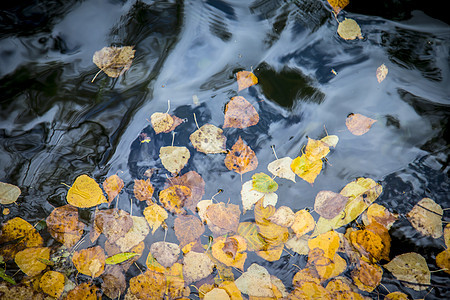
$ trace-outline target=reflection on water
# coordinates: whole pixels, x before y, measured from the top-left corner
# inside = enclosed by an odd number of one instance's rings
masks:
[[[218,200],[240,204],[241,177],[224,167],[222,155],[205,155],[194,150],[189,141],[189,134],[196,130],[193,113],[199,125],[209,123],[219,126],[223,124],[224,106],[238,92],[234,74],[241,70],[253,70],[260,80],[259,84],[238,93],[255,106],[261,117],[258,125],[241,130],[225,128],[229,149],[240,135],[256,152],[260,163],[256,172],[266,172],[267,163],[275,159],[271,147],[275,146],[278,157],[298,155],[308,136],[317,139],[327,133],[339,135],[340,142],[313,186],[301,181],[295,183],[279,180],[279,205],[287,205],[295,210],[312,206],[315,195],[321,190],[337,191],[356,177],[368,176],[382,183],[384,190],[379,202],[403,215],[423,197],[430,197],[448,209],[449,161],[450,74],[449,69],[450,29],[448,24],[428,16],[440,17],[421,7],[426,13],[388,2],[389,11],[359,7],[356,2],[338,16],[354,18],[362,28],[364,40],[345,41],[336,34],[337,22],[324,2],[314,0],[294,1],[231,1],[219,0],[197,1],[124,1],[91,0],[82,2],[28,1],[0,8],[0,180],[18,185],[24,191],[17,206],[11,206],[11,214],[0,218],[7,219],[23,215],[31,223],[46,217],[53,207],[65,204],[66,188],[60,182],[71,184],[78,175],[86,173],[101,181],[107,176],[118,172],[128,188],[120,196],[120,207],[129,212],[133,178],[142,178],[146,168],[160,168],[151,179],[160,188],[167,175],[158,159],[159,147],[172,144],[172,135],[155,135],[147,120],[153,112],[166,112],[170,99],[170,112],[186,121],[175,129],[174,145],[188,146],[192,156],[185,170],[196,170],[206,181],[206,198],[223,189]],[[102,74],[91,84],[91,79],[98,70],[92,62],[93,53],[107,45],[135,45],[136,55],[132,67],[121,77],[113,79]],[[435,270],[434,257],[440,250],[438,242],[420,237],[404,219],[392,228],[393,253],[401,253],[405,245],[426,255],[430,268]],[[267,268],[289,286],[296,270],[292,264],[303,267],[306,261],[299,256],[286,256]],[[345,127],[345,117],[352,112],[367,115],[377,120],[370,132],[360,137],[350,134]],[[387,79],[379,85],[375,77],[375,69],[383,63],[390,69]],[[426,299],[446,298],[450,290],[441,287],[432,290]],[[448,276],[439,271],[431,276],[437,286],[448,286]],[[399,288],[391,276],[382,283],[395,291]],[[137,136],[144,131],[151,139],[151,143],[140,143]],[[406,290],[417,299],[425,295]],[[162,240],[163,236],[157,232],[153,239]],[[265,264],[261,259],[252,256],[253,261]],[[249,180],[252,174],[244,174],[243,181]],[[143,207],[134,206],[134,214]],[[253,218],[250,213],[240,220]],[[137,274],[137,269],[131,271],[130,276]],[[170,233],[167,238],[177,241]]]

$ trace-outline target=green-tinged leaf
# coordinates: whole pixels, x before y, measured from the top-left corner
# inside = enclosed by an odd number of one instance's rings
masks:
[[[0,278],[1,278],[6,281],[10,283],[15,285],[16,283],[14,279],[10,276],[4,273],[4,271],[1,267],[0,269]]]
[[[244,237],[247,243],[247,249],[250,251],[257,251],[264,250],[268,247],[267,243],[259,233],[258,230],[256,223],[250,222],[240,222],[239,226],[237,231],[240,236]]]
[[[49,266],[53,266],[54,264],[54,262],[50,260],[42,258],[37,258],[37,260],[44,264]]]
[[[119,253],[110,257],[108,257],[105,261],[106,264],[113,265],[121,263],[137,255],[140,255],[137,253],[129,252],[125,252],[123,253]]]
[[[278,189],[278,185],[271,177],[264,173],[257,173],[252,176],[252,185],[254,190],[265,193],[269,193],[274,192]]]

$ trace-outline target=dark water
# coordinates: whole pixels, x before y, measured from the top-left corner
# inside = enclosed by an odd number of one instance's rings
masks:
[[[153,112],[166,112],[169,99],[171,112],[186,121],[176,129],[174,144],[186,146],[191,150],[191,159],[183,171],[196,170],[206,181],[205,200],[222,189],[216,200],[240,204],[241,177],[224,166],[224,155],[205,155],[194,150],[189,143],[189,135],[197,129],[192,117],[195,112],[199,124],[209,123],[219,126],[223,125],[224,105],[237,94],[236,71],[252,69],[259,79],[259,84],[239,93],[252,103],[260,114],[260,122],[255,126],[241,130],[225,129],[229,149],[240,135],[257,153],[259,166],[254,172],[267,172],[267,164],[275,159],[271,146],[275,146],[278,157],[297,157],[308,137],[321,138],[327,133],[339,135],[339,145],[328,157],[329,162],[312,186],[298,178],[296,183],[279,179],[278,204],[290,206],[294,211],[313,206],[314,196],[321,190],[339,191],[344,185],[358,177],[370,177],[382,184],[384,191],[377,202],[400,214],[405,214],[423,197],[432,198],[444,208],[450,207],[449,155],[450,77],[450,29],[447,16],[437,2],[385,1],[369,4],[355,0],[338,16],[356,19],[362,30],[364,40],[346,41],[337,36],[337,23],[325,1],[312,0],[296,1],[121,1],[117,0],[63,1],[29,1],[1,3],[0,16],[0,180],[18,185],[23,191],[16,205],[9,205],[11,214],[0,217],[3,221],[20,215],[33,224],[47,216],[55,206],[65,205],[67,189],[62,183],[72,184],[77,176],[87,173],[101,183],[107,176],[118,173],[127,186],[119,198],[119,208],[129,211],[133,179],[141,178],[148,167],[162,167],[158,159],[159,147],[171,145],[171,134],[154,136],[148,120]],[[394,241],[390,258],[407,250],[419,252],[426,258],[431,270],[437,270],[435,255],[444,249],[442,239],[424,238],[403,218],[389,231]],[[102,74],[91,84],[98,69],[92,62],[93,52],[110,45],[135,45],[136,54],[132,67],[122,76],[114,80]],[[289,289],[296,269],[292,264],[305,265],[305,257],[285,255],[273,264],[251,256],[254,261],[268,268],[270,273],[282,279]],[[360,113],[378,121],[364,136],[354,136],[345,127],[345,118],[350,113]],[[450,298],[448,273],[432,272],[432,289],[425,299]],[[418,292],[402,287],[387,271],[382,283],[391,291],[401,290],[414,298],[423,298],[427,292]],[[384,82],[378,84],[374,71],[384,63],[390,71]],[[143,131],[152,136],[152,144],[140,144],[137,137]],[[162,171],[151,179],[156,186],[166,177]],[[148,242],[163,240],[163,233],[160,229]],[[384,288],[378,287],[373,297],[387,293]],[[137,214],[144,208],[135,203],[132,214]],[[140,271],[131,268],[127,276],[135,276]],[[250,180],[253,173],[243,174],[243,181]],[[240,220],[250,220],[253,216],[247,212]],[[169,233],[167,240],[177,242],[175,235]],[[450,221],[447,210],[442,220]],[[90,212],[85,212],[86,223]]]

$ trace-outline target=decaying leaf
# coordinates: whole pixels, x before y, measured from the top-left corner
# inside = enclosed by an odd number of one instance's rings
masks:
[[[210,230],[217,236],[223,235],[229,233],[236,233],[239,224],[240,214],[241,213],[238,205],[222,203],[212,204],[207,207],[206,214],[209,223],[208,224]]]
[[[178,185],[188,187],[192,193],[184,199],[184,206],[194,212],[196,208],[198,201],[200,201],[205,192],[205,182],[201,176],[195,171],[189,171],[181,176],[173,177],[167,179],[164,187],[166,188],[170,186]]]
[[[355,249],[357,249],[361,255],[367,259],[367,261],[374,263],[379,261],[381,259],[389,260],[390,243],[391,241],[389,234],[386,228],[381,225],[377,223],[372,223],[362,230],[357,230],[350,232],[349,239]]]
[[[270,172],[275,176],[286,179],[296,182],[295,179],[295,174],[292,170],[291,168],[292,160],[290,157],[285,157],[276,160],[270,163],[269,163],[267,168],[269,172]]]
[[[152,234],[154,234],[157,229],[161,226],[168,217],[168,214],[166,210],[160,206],[154,203],[144,209],[143,213],[145,218],[149,224],[152,229]]]
[[[308,282],[304,282],[296,287],[289,295],[289,299],[312,299],[331,300],[331,296],[329,292],[323,287],[319,284],[311,281],[306,281]]]
[[[23,272],[29,276],[33,276],[37,275],[46,269],[47,265],[41,262],[41,260],[49,260],[50,256],[50,248],[46,247],[37,247],[35,248],[27,248],[23,250],[18,252],[15,256],[15,262],[21,270]]]
[[[280,206],[276,211],[269,219],[272,222],[278,225],[285,227],[291,227],[293,224],[296,218],[296,216],[293,211],[289,207],[285,206]]]
[[[236,128],[246,128],[255,125],[259,122],[259,115],[253,105],[248,102],[245,98],[240,96],[236,96],[231,99],[227,104],[225,108],[225,118],[223,128],[227,128],[231,127]]]
[[[104,234],[111,243],[115,243],[118,239],[122,237],[132,228],[133,224],[133,220],[130,215],[126,212],[122,210],[112,209],[102,210],[96,211],[94,226],[94,230]]]
[[[272,284],[269,272],[263,267],[255,263],[254,263],[248,267],[247,271],[242,274],[239,278],[235,280],[235,284],[242,293],[254,297],[275,297],[272,288]]]
[[[393,224],[398,218],[398,214],[394,213],[392,213],[383,206],[376,203],[372,203],[368,208],[366,212],[362,215],[362,219],[364,223],[366,226],[370,224],[375,222],[383,226],[388,229],[390,229]]]
[[[69,291],[65,300],[77,300],[81,299],[90,300],[97,300],[98,298],[99,288],[97,288],[94,284],[86,282],[85,282],[78,285],[73,289]]]
[[[443,233],[444,237],[444,242],[447,248],[450,248],[450,223],[448,224],[444,227]]]
[[[175,146],[167,146],[165,147],[161,147],[159,156],[164,167],[171,173],[176,174],[180,172],[184,167],[187,163],[190,157],[190,153],[188,149],[183,146],[179,147]]]
[[[103,187],[108,196],[108,202],[111,203],[114,198],[118,195],[124,186],[124,182],[123,181],[119,176],[115,175],[110,175],[103,183]]]
[[[308,235],[302,235],[301,237],[297,237],[295,234],[293,237],[288,240],[285,244],[286,248],[287,248],[301,255],[308,255],[309,251],[308,243],[308,239],[311,237]]]
[[[274,192],[278,189],[278,185],[271,177],[264,173],[255,173],[252,177],[252,186],[254,190],[264,193],[270,193]]]
[[[89,248],[80,250],[74,252],[72,259],[74,265],[80,273],[90,276],[93,278],[100,276],[103,272],[105,267],[105,261],[106,257],[103,249],[99,246]]]
[[[140,299],[164,299],[166,288],[167,281],[165,275],[151,270],[147,270],[146,272],[138,275],[130,279],[129,284],[129,288],[128,293],[131,293],[135,298]]]
[[[0,182],[0,204],[4,205],[13,203],[17,200],[21,193],[21,192],[20,188],[14,185],[2,182]]]
[[[226,153],[226,138],[223,134],[223,130],[211,124],[205,124],[189,136],[189,139],[196,150],[207,154]]]
[[[276,246],[284,244],[288,240],[289,236],[289,232],[287,228],[276,224],[269,220],[275,214],[276,210],[274,206],[270,205],[263,207],[260,199],[255,205],[254,213],[255,217],[255,221],[261,235],[268,244],[270,246]]]
[[[226,237],[222,236],[215,239],[213,244],[211,248],[212,250],[212,254],[217,260],[226,265],[234,267],[243,270],[244,264],[248,254],[244,251],[247,249],[247,244],[244,238],[240,236],[236,235]]]
[[[125,235],[117,239],[115,243],[119,248],[121,252],[127,252],[132,248],[136,246],[143,241],[148,234],[149,230],[148,224],[145,218],[143,217],[131,216],[133,223],[132,227],[125,234]]]
[[[410,252],[399,255],[395,257],[387,264],[383,266],[388,270],[399,280],[405,281],[405,285],[417,291],[426,290],[430,284],[431,274],[426,261],[424,257],[419,254],[414,252]],[[413,284],[417,283],[421,285]]]
[[[93,62],[104,72],[110,77],[116,78],[121,75],[130,68],[135,52],[133,49],[134,46],[130,46],[118,47],[110,46],[112,47],[105,47],[100,50],[95,52],[93,58]],[[94,81],[95,77],[94,78],[92,81]]]
[[[105,271],[100,277],[102,280],[101,287],[103,294],[112,299],[119,298],[123,293],[124,295],[127,285],[127,283],[123,271],[122,267],[118,265],[110,265],[105,267]]]
[[[240,222],[237,231],[240,236],[241,236],[245,239],[247,243],[247,247],[248,251],[260,251],[266,249],[267,249],[268,245],[267,243],[258,231],[258,227],[257,227],[256,223],[250,222]]]
[[[312,216],[307,210],[303,209],[296,212],[295,215],[293,224],[291,225],[291,229],[293,230],[297,237],[299,237],[313,230],[315,226],[315,222],[313,217]]]
[[[183,261],[183,273],[186,284],[189,284],[195,282],[204,278],[211,274],[213,271],[214,265],[209,256],[204,253],[200,253],[191,251],[184,256]]]
[[[353,281],[357,287],[361,290],[368,292],[372,292],[381,282],[383,271],[379,265],[373,264],[368,263],[360,259],[358,268],[354,269],[351,274]]]
[[[175,233],[180,243],[180,247],[183,247],[188,244],[195,241],[204,233],[205,229],[203,223],[196,217],[192,215],[179,215],[174,222],[174,227]]]
[[[267,205],[271,205],[275,206],[277,202],[278,198],[277,194],[273,193],[265,193],[259,192],[253,189],[253,181],[249,180],[242,185],[241,194],[241,198],[244,210],[244,212],[252,209],[254,204],[258,202],[261,199],[263,199],[263,207],[266,207]]]
[[[327,0],[328,2],[335,12],[337,14],[346,6],[349,4],[349,0]]]
[[[386,295],[384,299],[387,300],[408,300],[410,299],[408,295],[404,293],[398,291],[396,292],[392,292]]]
[[[358,24],[355,20],[349,18],[345,18],[345,20],[341,22],[339,22],[338,30],[337,31],[340,37],[341,36],[343,39],[348,40],[353,40],[357,38],[362,39],[363,39],[363,37],[361,33],[361,29]]]
[[[440,238],[443,234],[442,223],[442,219],[443,211],[440,205],[436,203],[430,198],[424,198],[419,201],[407,215],[408,220],[409,220],[414,228],[422,234],[427,236],[431,236],[434,238]]]
[[[154,190],[154,189],[151,183],[150,184],[150,179],[145,180],[141,180],[135,179],[134,182],[134,194],[136,198],[140,201],[152,201],[152,197]]]
[[[346,123],[346,125],[348,129],[352,134],[357,135],[362,135],[368,132],[373,124],[377,121],[360,114],[354,114],[352,113],[347,116]]]
[[[184,207],[186,201],[191,195],[191,191],[188,187],[180,185],[173,185],[161,191],[159,195],[159,199],[164,208],[174,213],[180,214],[185,212]]]
[[[236,73],[236,77],[238,85],[238,91],[240,91],[242,90],[258,83],[258,79],[252,72],[246,71],[241,71]]]
[[[341,195],[342,194],[335,193],[331,191],[320,191],[316,196],[314,206],[314,210],[322,217],[327,219],[331,219],[337,216],[344,208],[348,200],[348,198]]]
[[[48,271],[40,278],[39,282],[39,286],[44,292],[50,296],[55,298],[59,298],[64,290],[65,278],[63,274],[59,272],[53,271]]]
[[[168,268],[170,267],[178,260],[180,252],[180,248],[177,244],[161,241],[160,242],[156,242],[152,244],[150,248],[150,252],[153,256],[163,267]]]
[[[95,180],[86,175],[82,175],[78,176],[72,186],[69,190],[66,197],[69,204],[76,207],[85,208],[93,207],[102,203],[107,203],[107,201],[100,186],[95,182]]]
[[[151,115],[150,119],[152,126],[155,131],[156,135],[157,134],[168,131],[173,127],[174,121],[173,117],[170,114],[166,113],[156,112]]]
[[[228,169],[236,172],[239,174],[243,174],[247,172],[252,171],[256,168],[258,164],[258,160],[255,153],[249,146],[245,144],[240,135],[238,141],[233,145],[231,150],[226,156],[225,160],[225,164]]]
[[[46,219],[47,229],[51,236],[56,240],[64,244],[68,248],[70,248],[76,244],[81,238],[83,234],[85,226],[83,222],[79,221],[78,216],[78,209],[68,204],[68,205],[63,206],[55,208]]]
[[[377,68],[376,72],[376,76],[379,83],[381,83],[386,77],[388,73],[388,68],[383,64]]]

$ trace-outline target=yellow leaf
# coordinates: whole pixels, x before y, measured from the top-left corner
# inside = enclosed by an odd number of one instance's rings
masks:
[[[132,46],[117,47],[111,46],[113,47],[105,47],[100,50],[95,52],[93,58],[93,62],[103,71],[110,77],[114,78],[122,75],[125,71],[129,69],[132,63],[134,57],[135,51]],[[94,81],[95,77],[94,78],[92,81]]]
[[[324,142],[326,144],[330,147],[336,147],[337,144],[339,140],[339,137],[335,135],[327,135],[327,136],[321,139],[320,141]]]
[[[392,261],[383,266],[389,271],[399,280],[405,281],[405,285],[417,291],[426,290],[430,284],[431,274],[426,261],[424,257],[417,253],[412,252],[399,255],[393,258]],[[422,284],[420,285],[415,285],[414,283]]]
[[[373,124],[377,121],[360,114],[355,114],[351,113],[347,118],[346,121],[346,125],[350,132],[355,135],[362,135],[368,132]]]
[[[376,72],[376,76],[379,83],[381,83],[386,77],[388,73],[388,68],[383,64],[377,68]]]
[[[73,289],[69,291],[65,300],[77,300],[81,299],[86,300],[96,300],[98,299],[97,292],[99,292],[99,290],[95,285],[91,285],[91,283],[84,282],[77,286]]]
[[[243,300],[241,293],[234,282],[230,281],[223,281],[219,286],[220,289],[224,289],[227,293],[229,296],[231,300]]]
[[[308,138],[308,142],[305,148],[305,154],[306,156],[310,161],[319,160],[323,158],[330,152],[328,144],[327,144],[320,140],[315,140],[311,138]]]
[[[317,248],[321,249],[324,253],[323,255],[331,260],[333,260],[335,256],[337,249],[338,251],[340,240],[339,235],[334,231],[329,231],[327,232],[319,235],[314,238],[310,239],[308,242],[308,246],[310,250]]]
[[[59,272],[53,271],[47,271],[41,278],[39,282],[39,285],[42,290],[51,297],[58,298],[60,297],[64,289],[65,282],[65,278],[64,275]]]
[[[190,157],[190,153],[188,149],[183,146],[179,147],[173,146],[167,146],[165,147],[161,147],[159,156],[164,167],[171,173],[176,174],[180,172],[184,167],[187,163]]]
[[[312,216],[308,211],[304,209],[305,210],[300,210],[295,213],[295,216],[293,224],[291,225],[291,229],[293,230],[297,237],[299,237],[313,230],[315,226],[315,222],[313,217]]]
[[[103,187],[108,196],[108,202],[111,203],[114,198],[118,195],[124,186],[124,182],[123,181],[120,177],[116,175],[112,175],[107,178],[103,183]]]
[[[222,236],[215,239],[212,248],[212,255],[219,261],[228,266],[231,266],[243,270],[245,261],[247,257],[247,253],[243,251],[247,250],[247,245],[245,239],[236,235],[226,238]]]
[[[404,293],[398,291],[396,292],[392,292],[386,295],[384,299],[387,300],[408,300],[410,299],[408,295]]]
[[[351,274],[353,281],[358,288],[363,291],[371,292],[380,284],[383,274],[383,270],[378,265],[374,264],[370,264],[362,260],[360,260],[358,267],[353,270]]]
[[[436,263],[440,268],[444,269],[445,272],[450,274],[450,249],[445,249],[447,250],[443,251],[436,255]]]
[[[274,206],[270,205],[266,207],[262,207],[262,200],[259,200],[256,204],[254,209],[255,221],[259,229],[259,232],[269,246],[275,246],[283,244],[287,241],[289,237],[289,233],[287,228],[276,224],[270,221],[270,217],[272,217],[276,210]]]
[[[246,71],[239,71],[241,72],[237,72],[236,76],[238,84],[238,91],[240,91],[242,90],[258,83],[258,79],[252,72]]]
[[[289,299],[312,299],[331,300],[331,296],[329,292],[323,287],[319,284],[314,282],[309,281],[303,283],[295,288],[289,295]]]
[[[190,197],[192,191],[188,187],[180,185],[175,185],[167,188],[161,191],[159,195],[159,199],[164,208],[174,213],[180,214],[184,212],[184,206],[186,199]]]
[[[189,136],[189,139],[196,150],[207,154],[226,153],[226,138],[223,134],[223,130],[211,124],[205,124]]]
[[[93,278],[100,276],[104,271],[105,263],[105,258],[106,260],[105,254],[103,250],[100,246],[97,246],[86,249],[83,249],[79,251],[75,251],[72,258],[72,261],[79,272],[86,275],[90,276]]]
[[[337,14],[346,6],[349,4],[349,0],[327,0],[330,5],[336,13]]]
[[[143,213],[145,218],[149,224],[152,229],[152,234],[154,234],[157,229],[161,226],[168,217],[168,213],[165,209],[158,205],[154,203],[144,209]]]
[[[152,126],[155,131],[156,135],[157,134],[170,130],[174,122],[174,120],[171,115],[167,113],[156,112],[151,115],[150,119]]]
[[[39,259],[49,260],[50,256],[50,248],[46,247],[41,247],[37,248],[27,248],[17,253],[15,257],[15,262],[23,272],[29,276],[33,276],[37,275],[43,271],[47,266],[46,264],[42,263]]]
[[[310,161],[305,154],[304,154],[292,160],[291,167],[292,171],[301,178],[310,183],[310,184],[314,183],[316,178],[319,174],[321,172],[323,163],[320,159],[316,160]]]
[[[93,207],[102,203],[108,203],[99,185],[95,181],[95,180],[86,175],[79,175],[76,179],[72,186],[69,190],[67,194],[67,199],[68,203],[76,207],[85,208]]]
[[[442,223],[442,219],[443,211],[440,205],[436,203],[430,198],[422,198],[413,208],[406,216],[411,223],[414,228],[422,234],[426,236],[430,236],[434,238],[440,238],[443,234]]]
[[[276,261],[280,259],[282,253],[284,248],[284,244],[281,244],[277,245],[270,245],[264,250],[256,251],[256,254],[262,258],[268,261]]]
[[[345,20],[339,23],[338,29],[337,31],[338,33],[343,39],[348,40],[353,40],[357,38],[362,39],[363,37],[361,33],[361,30],[359,26],[355,20],[349,18],[345,18]]]
[[[372,203],[369,207],[366,212],[363,216],[363,221],[366,226],[374,222],[376,222],[388,229],[390,229],[392,225],[398,218],[398,214],[394,213],[392,213],[383,206],[376,203]]]
[[[274,295],[272,288],[272,285],[269,272],[263,267],[255,263],[254,263],[248,267],[247,271],[242,274],[239,278],[234,281],[238,289],[244,294],[246,294],[252,297],[273,297]]]

